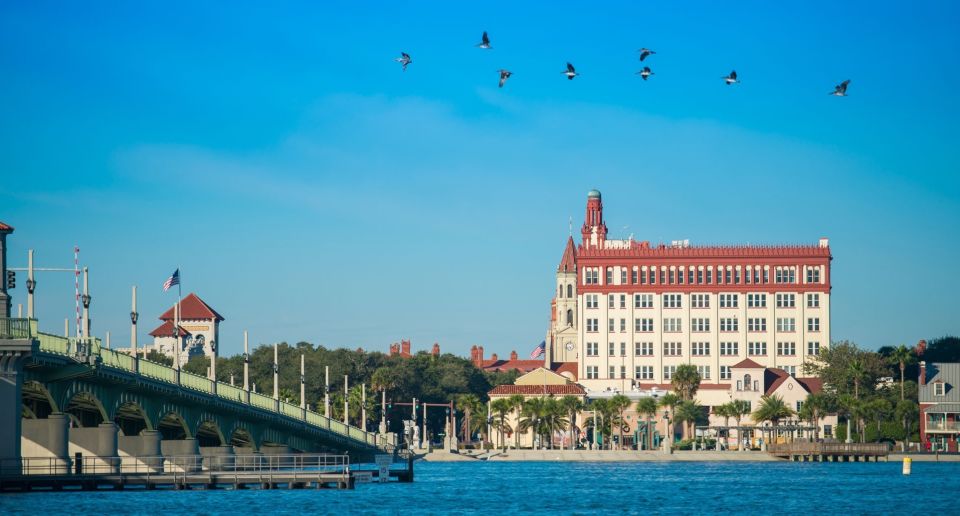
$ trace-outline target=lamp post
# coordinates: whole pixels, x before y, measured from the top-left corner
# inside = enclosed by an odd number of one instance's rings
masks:
[[[130,316],[131,324],[131,333],[130,340],[131,354],[134,358],[135,363],[138,355],[137,348],[138,344],[137,333],[137,323],[139,316],[137,309],[137,301],[136,286],[132,286],[132,299]]]
[[[672,432],[670,429],[670,415],[668,410],[664,410],[663,415],[663,419],[666,424],[666,432],[664,442],[664,452],[670,454],[672,453],[672,445],[673,437]]]
[[[34,280],[33,257],[33,251],[31,248],[28,252],[28,278],[26,282],[28,293],[27,314],[28,318],[33,319],[34,317],[34,292],[36,285],[36,281]]]

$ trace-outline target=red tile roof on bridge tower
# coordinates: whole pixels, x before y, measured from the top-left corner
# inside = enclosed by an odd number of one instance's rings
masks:
[[[0,222],[0,231],[10,232],[14,232],[14,228],[2,222]]]
[[[174,326],[172,321],[165,321],[158,327],[149,333],[150,336],[157,337],[172,337],[174,333]],[[179,331],[180,337],[184,337],[191,334],[181,327],[180,326]]]
[[[193,293],[189,293],[180,303],[180,320],[207,320],[214,319],[219,322],[225,319],[197,296]],[[165,321],[169,320],[172,321],[175,317],[174,311],[177,304],[175,304],[158,318]]]

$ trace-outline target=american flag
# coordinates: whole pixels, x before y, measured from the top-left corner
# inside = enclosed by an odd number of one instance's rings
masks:
[[[163,291],[165,292],[169,290],[172,286],[179,285],[180,283],[179,269],[177,269],[170,277],[166,279],[163,285]]]
[[[530,353],[530,359],[536,359],[541,357],[545,352],[545,341],[543,341]]]

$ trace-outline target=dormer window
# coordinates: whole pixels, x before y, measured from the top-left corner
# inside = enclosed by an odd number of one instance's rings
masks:
[[[934,390],[934,396],[944,396],[945,391],[945,387],[943,382],[937,382],[933,384]]]

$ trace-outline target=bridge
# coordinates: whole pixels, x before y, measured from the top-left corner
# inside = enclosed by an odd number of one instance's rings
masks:
[[[124,466],[138,470],[168,467],[187,457],[209,460],[241,461],[244,456],[287,456],[300,453],[343,454],[352,462],[371,462],[376,454],[397,453],[394,434],[378,434],[340,422],[298,405],[106,348],[98,338],[71,338],[39,332],[36,318],[0,318],[0,411],[0,460],[1,474],[22,474],[24,459],[45,460],[57,471],[67,473],[81,456],[83,464],[101,471],[106,468],[119,473]],[[177,457],[179,461],[161,461],[162,457]]]

